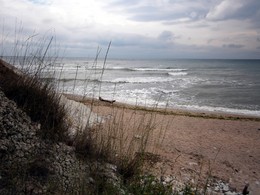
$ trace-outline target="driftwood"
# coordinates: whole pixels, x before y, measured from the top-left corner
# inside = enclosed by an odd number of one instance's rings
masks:
[[[107,100],[100,97],[99,96],[99,100],[105,102],[113,104],[116,100]]]

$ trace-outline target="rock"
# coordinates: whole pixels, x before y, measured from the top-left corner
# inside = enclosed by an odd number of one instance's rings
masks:
[[[232,192],[228,191],[223,194],[225,195],[239,195],[235,192]]]
[[[94,184],[95,182],[93,178],[91,177],[88,178],[89,183]]]
[[[220,187],[219,186],[215,186],[214,191],[216,192],[220,192]]]
[[[166,177],[164,181],[168,184],[170,184],[173,180],[174,179],[170,176]]]
[[[228,192],[229,190],[229,186],[223,183],[222,186],[222,191],[224,192]]]

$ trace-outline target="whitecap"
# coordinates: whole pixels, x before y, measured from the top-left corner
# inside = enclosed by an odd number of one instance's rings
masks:
[[[169,82],[174,80],[174,78],[168,77],[129,77],[127,78],[117,78],[113,80],[109,81],[105,81],[105,82],[120,83],[152,83],[165,82]]]
[[[181,69],[167,68],[132,68],[133,71],[165,71],[170,72],[168,71],[173,72],[178,72],[187,71],[187,69]]]
[[[168,72],[168,75],[173,76],[183,76],[187,75],[187,72]]]

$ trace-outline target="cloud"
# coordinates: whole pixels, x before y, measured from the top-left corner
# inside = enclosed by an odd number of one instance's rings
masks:
[[[221,3],[212,8],[208,14],[207,14],[206,18],[210,20],[223,20],[229,18],[230,18],[236,15],[243,6],[243,2],[242,2],[239,0],[226,0],[221,2],[219,2]]]
[[[243,46],[245,45],[235,44],[223,44],[222,47],[226,48],[237,49],[245,47]]]
[[[45,5],[49,5],[53,2],[50,0],[27,0],[35,4]]]
[[[167,41],[169,41],[173,40],[174,36],[174,34],[170,31],[166,31],[168,30],[164,31],[158,36],[159,41],[160,40]]]
[[[112,1],[114,2],[110,3],[110,7],[111,5],[116,6],[133,6],[137,5],[140,1],[141,0],[130,0],[132,1],[126,0],[115,0],[117,1]]]
[[[23,40],[35,33],[39,33],[40,36],[51,33],[56,37],[57,43],[60,43],[62,51],[66,47],[66,55],[75,56],[89,56],[96,52],[98,46],[105,48],[110,40],[112,40],[111,54],[114,57],[143,57],[147,58],[151,57],[180,58],[214,58],[214,56],[226,58],[230,56],[254,56],[250,53],[260,53],[257,49],[260,35],[253,32],[259,32],[260,22],[259,0],[197,0],[195,1],[185,0],[90,0],[86,1],[82,0],[73,1],[61,0],[1,0],[0,13],[0,27],[4,26],[4,38],[8,33],[10,41],[14,39],[15,31],[21,26],[23,30],[19,35]],[[239,52],[244,55],[238,55]]]
[[[125,3],[127,2],[122,0],[120,1],[115,1],[118,3],[113,3],[109,6],[111,10],[116,10],[120,9],[122,13],[126,14],[130,20],[142,22],[163,21],[163,22],[184,21],[191,21],[200,19],[204,18],[209,9],[210,3],[202,0],[194,1],[183,0],[181,1],[172,1],[168,0],[160,1],[156,0],[144,1],[129,1],[130,3]]]
[[[149,37],[137,34],[131,33],[124,33],[118,34],[120,33],[113,34],[109,37],[112,41],[112,45],[115,47],[125,47],[140,48],[147,49],[151,50],[151,49],[155,50],[162,49],[171,48],[173,45],[173,43],[169,42],[168,41],[173,38],[173,34],[171,32],[165,31],[161,33],[159,37]]]
[[[258,0],[222,0],[220,3],[214,6],[210,10],[207,14],[206,17],[208,20],[217,21],[233,19],[238,19],[236,20],[243,19],[250,19],[254,22],[255,18],[259,13],[260,1]]]

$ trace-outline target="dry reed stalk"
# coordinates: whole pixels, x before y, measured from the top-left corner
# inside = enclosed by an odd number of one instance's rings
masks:
[[[144,159],[144,155],[148,150],[154,152],[156,147],[161,143],[163,138],[165,134],[165,127],[169,124],[162,121],[161,120],[158,124],[156,118],[158,113],[154,112],[147,113],[142,111],[138,112],[134,111],[127,115],[127,110],[123,108],[119,109],[112,105],[108,108],[110,109],[109,119],[107,119],[105,123],[100,124],[89,133],[92,134],[87,136],[92,140],[88,140],[93,145],[92,152],[94,151],[99,156],[104,156],[112,162],[117,164],[123,175],[129,175],[133,174],[134,170],[139,170],[142,165]],[[154,130],[159,128],[160,131],[154,132]]]

